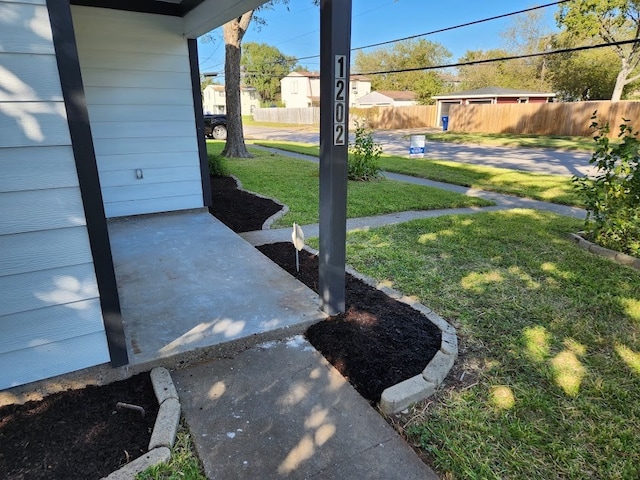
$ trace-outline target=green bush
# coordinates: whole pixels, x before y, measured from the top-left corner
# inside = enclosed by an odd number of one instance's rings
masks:
[[[208,155],[209,171],[212,176],[229,176],[229,171],[225,159],[220,155],[209,153]]]
[[[378,178],[380,170],[378,162],[380,156],[382,152],[382,148],[380,144],[374,142],[372,132],[367,132],[364,127],[356,127],[355,140],[354,144],[350,145],[348,163],[348,176],[349,180],[368,181]]]
[[[623,119],[624,123],[620,125],[620,132],[618,136],[622,139],[621,143],[611,144],[608,137],[609,125],[599,126],[595,112],[591,126],[595,131],[596,148],[589,163],[598,168],[595,177],[573,177],[574,184],[585,201],[587,212],[585,223],[585,230],[588,239],[603,247],[640,257],[640,140],[627,119]]]

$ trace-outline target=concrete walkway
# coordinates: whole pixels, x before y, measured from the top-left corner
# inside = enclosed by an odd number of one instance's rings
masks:
[[[172,374],[196,448],[209,479],[334,479],[437,480],[437,476],[385,421],[301,335],[259,344],[228,357],[177,370]],[[348,219],[347,229],[374,227],[448,214],[472,213],[520,208],[531,208],[549,211],[584,219],[584,210],[471,189],[395,174],[385,174],[390,179],[441,188],[494,201],[497,205],[490,207],[404,212],[365,218]],[[252,245],[291,240],[291,228],[247,232],[240,236]],[[302,226],[307,237],[318,236],[318,224]],[[313,309],[305,302],[300,313],[313,315]],[[313,157],[285,153],[305,160],[318,161]],[[243,285],[240,292],[252,291],[252,287]],[[295,316],[297,309],[287,311],[288,316]],[[239,255],[245,255],[243,246]]]
[[[393,180],[442,189],[495,202],[496,206],[445,209],[424,211],[412,211],[400,212],[376,216],[351,219],[347,219],[347,231],[370,228],[399,223],[422,218],[431,218],[451,214],[464,214],[513,209],[518,208],[542,210],[581,219],[586,218],[586,211],[579,208],[551,203],[449,184],[406,175],[387,172],[383,172],[384,177]],[[291,228],[287,228],[263,230],[243,233],[240,236],[253,245],[258,245],[291,240]],[[260,146],[253,147],[299,159],[318,163],[317,157]],[[319,224],[310,224],[301,226],[306,238],[319,236]]]
[[[283,341],[264,343],[235,356],[176,371],[172,374],[197,451],[204,464],[208,479],[286,479],[434,480],[438,478],[387,423],[303,337],[297,336]]]

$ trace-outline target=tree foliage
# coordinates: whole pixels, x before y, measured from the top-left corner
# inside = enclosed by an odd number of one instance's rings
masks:
[[[420,39],[398,42],[389,47],[383,47],[366,53],[361,50],[357,52],[355,59],[355,69],[359,73],[364,74],[383,71],[408,69],[429,66],[435,66],[445,63],[446,59],[451,58],[451,53],[441,44]],[[431,96],[443,92],[443,83],[437,71],[429,70],[371,75],[372,85],[372,90],[414,91],[420,104],[432,103]]]
[[[508,88],[547,91],[550,87],[547,61],[546,57],[531,57],[471,65],[459,67],[459,74],[463,90],[494,86]],[[500,35],[503,40],[503,48],[488,50],[469,50],[458,61],[466,62],[537,53],[550,47],[550,38],[541,13],[533,11],[521,16],[515,17],[510,24]]]
[[[622,142],[611,144],[607,135],[610,129],[608,124],[600,125],[594,112],[592,127],[597,132],[594,137],[596,148],[590,163],[596,167],[597,173],[592,177],[573,177],[576,187],[585,200],[587,212],[585,223],[585,230],[589,239],[607,248],[640,257],[640,140],[627,119],[620,126],[619,138]]]
[[[243,45],[241,61],[241,66],[244,70],[244,80],[245,84],[256,88],[263,102],[268,103],[272,103],[279,100],[280,88],[280,79],[290,73],[295,68],[296,60],[294,57],[286,56],[277,48],[263,43],[249,42]]]
[[[554,55],[549,57],[549,79],[560,99],[568,101],[607,100],[611,98],[615,86],[619,61],[614,52],[609,49],[598,49],[596,50],[586,50]],[[593,39],[576,43],[576,40],[566,35],[558,35],[554,40],[554,48],[561,49],[592,44]]]
[[[623,40],[636,39],[635,43],[624,45],[613,45],[609,47],[619,59],[619,63],[616,80],[612,94],[611,101],[621,100],[625,86],[640,78],[637,69],[640,63],[640,2],[636,0],[573,0],[567,3],[562,4],[556,18],[559,26],[564,27],[569,35],[580,40],[595,37],[607,43],[612,43]]]

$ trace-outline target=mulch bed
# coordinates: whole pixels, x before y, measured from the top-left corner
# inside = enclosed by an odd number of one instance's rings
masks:
[[[346,312],[329,318],[310,327],[306,333],[307,339],[354,387],[364,398],[377,403],[384,389],[421,373],[440,347],[441,337],[440,330],[418,311],[403,303],[392,299],[378,290],[347,274],[346,281]],[[277,243],[258,247],[260,251],[313,290],[318,292],[318,257],[306,251],[300,252],[300,272],[296,271],[294,246],[290,243]]]
[[[373,402],[378,402],[384,389],[421,373],[440,347],[441,335],[439,329],[419,312],[405,304],[393,299],[347,274],[346,283],[346,312],[329,318],[310,327],[306,333],[307,339],[350,382],[363,397]],[[231,177],[211,177],[214,205],[210,210],[212,214],[235,231],[242,232],[261,229],[263,222],[282,207],[274,202],[237,190]],[[300,272],[296,272],[295,261],[295,251],[291,243],[278,243],[257,247],[261,252],[312,289],[318,293],[318,258],[305,251],[300,252]]]
[[[65,479],[99,479],[146,452],[158,409],[157,402],[148,373],[143,373],[126,380],[99,387],[94,386],[53,394],[40,401],[0,407],[0,478],[14,480]],[[420,313],[347,275],[346,289],[347,313],[329,318],[309,328],[307,338],[355,387],[363,397],[376,402],[385,388],[420,373],[440,346],[440,331]],[[236,232],[259,230],[267,219],[282,208],[275,202],[238,190],[234,179],[226,177],[211,177],[213,207],[211,213]],[[317,292],[318,258],[304,251],[300,254],[301,272],[295,272],[295,253],[290,243],[261,246],[262,252]],[[146,410],[145,418],[133,410],[115,410],[118,401],[141,406]]]
[[[156,416],[159,409],[148,372],[104,386],[88,386],[79,390],[70,390],[50,395],[40,401],[31,401],[21,405],[11,405],[0,407],[0,478],[14,480],[53,479],[75,480],[98,479],[108,475],[123,465],[147,452],[148,446]],[[145,416],[134,410],[115,408],[118,401],[140,406],[145,409]]]
[[[260,230],[267,219],[283,208],[273,201],[259,197],[238,189],[236,182],[232,177],[210,176],[212,195],[212,205],[209,209],[210,213],[219,219],[236,233]]]

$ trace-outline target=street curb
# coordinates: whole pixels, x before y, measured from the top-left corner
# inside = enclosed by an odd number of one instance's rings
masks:
[[[133,480],[137,474],[156,464],[167,462],[171,456],[171,448],[175,442],[181,409],[177,393],[169,372],[165,367],[156,367],[151,370],[150,375],[154,391],[159,404],[159,410],[157,415],[147,453],[120,468],[101,480]]]
[[[625,265],[640,271],[640,259],[629,255],[602,247],[587,240],[579,233],[569,233],[568,236],[577,246],[594,254],[608,259],[618,264]]]
[[[383,413],[388,415],[398,413],[407,408],[412,404],[430,397],[442,383],[453,366],[458,354],[458,344],[456,330],[453,326],[426,306],[392,288],[378,283],[371,278],[358,272],[351,267],[347,265],[346,272],[366,284],[384,293],[388,296],[411,307],[421,313],[436,326],[441,330],[441,348],[426,366],[422,373],[385,389],[382,393],[379,408]],[[318,251],[305,245],[305,250],[314,255],[319,255]]]

